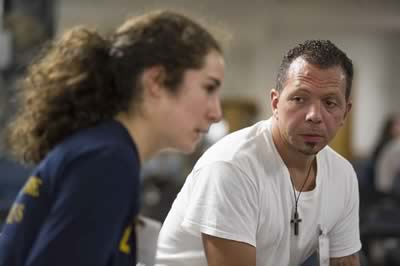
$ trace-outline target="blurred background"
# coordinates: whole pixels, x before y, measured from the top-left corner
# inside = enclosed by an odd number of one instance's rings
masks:
[[[62,33],[65,29],[81,23],[98,29],[102,32],[111,31],[127,17],[137,15],[150,10],[166,8],[184,12],[204,24],[225,43],[226,73],[222,94],[224,121],[214,125],[194,155],[186,156],[173,153],[162,154],[145,165],[143,173],[143,214],[162,222],[192,166],[203,151],[227,133],[249,125],[258,120],[268,118],[271,114],[269,102],[269,90],[275,86],[275,77],[283,54],[289,49],[307,39],[328,39],[344,50],[353,61],[355,69],[355,77],[353,89],[353,109],[344,127],[330,146],[352,162],[358,174],[361,199],[361,229],[365,258],[364,265],[400,265],[400,247],[398,240],[400,233],[400,187],[395,176],[400,176],[400,142],[400,86],[397,73],[400,62],[400,0],[339,0],[335,1],[321,0],[266,0],[240,1],[204,0],[200,1],[170,0],[2,0],[1,4],[0,41],[0,136],[5,122],[14,112],[14,97],[16,82],[23,73],[25,67],[40,48],[48,41]],[[6,157],[8,151],[1,149],[0,154],[0,224],[4,219],[13,200],[29,174],[30,168],[19,165]]]

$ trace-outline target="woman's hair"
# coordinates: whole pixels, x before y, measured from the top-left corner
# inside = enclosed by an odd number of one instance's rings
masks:
[[[54,146],[81,128],[92,126],[103,120],[110,119],[120,112],[135,109],[142,99],[142,90],[140,82],[141,73],[147,68],[154,66],[162,66],[166,74],[164,85],[172,93],[176,93],[185,71],[189,69],[198,69],[203,66],[206,55],[213,50],[222,53],[220,45],[207,30],[186,16],[169,11],[158,11],[128,20],[108,38],[103,37],[94,30],[83,27],[74,28],[66,32],[46,49],[28,68],[26,76],[21,83],[19,95],[19,109],[13,122],[9,125],[7,141],[8,147],[17,159],[27,163],[36,163],[43,159]]]

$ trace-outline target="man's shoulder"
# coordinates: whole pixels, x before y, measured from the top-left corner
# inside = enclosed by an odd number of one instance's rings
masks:
[[[330,147],[326,147],[320,152],[318,156],[320,156],[319,161],[322,165],[323,172],[325,176],[325,180],[330,183],[331,188],[338,186],[342,189],[351,188],[357,185],[357,176],[353,166],[350,161],[334,150]]]
[[[349,160],[339,153],[329,146],[327,146],[320,152],[319,156],[321,156],[325,162],[333,165],[336,167],[342,167],[349,168],[353,169],[353,167]]]
[[[333,149],[327,146],[318,154],[319,158],[319,162],[321,163],[324,170],[324,173],[328,176],[330,180],[341,183],[356,182],[357,176],[353,166],[350,161]]]
[[[268,142],[265,138],[265,134],[268,134],[268,129],[266,126],[267,121],[261,121],[251,126],[239,130],[229,134],[213,145],[201,156],[195,167],[200,167],[211,163],[224,162],[228,162],[232,164],[237,164],[238,162],[253,161],[258,155],[260,150],[268,150]]]

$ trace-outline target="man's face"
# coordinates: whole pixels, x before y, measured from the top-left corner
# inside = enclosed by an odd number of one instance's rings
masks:
[[[346,116],[351,107],[351,103],[347,101],[345,97],[346,79],[344,72],[340,66],[323,69],[309,63],[300,57],[293,61],[288,70],[286,82],[282,91],[271,90],[271,103],[277,131],[276,137],[277,145],[286,147],[306,155],[313,155],[317,153],[333,139],[339,129],[343,124]]]

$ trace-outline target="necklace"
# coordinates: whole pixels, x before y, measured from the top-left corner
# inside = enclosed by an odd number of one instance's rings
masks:
[[[294,195],[295,205],[295,211],[293,217],[290,222],[294,224],[294,235],[297,236],[299,232],[299,223],[303,220],[301,219],[300,218],[298,212],[298,201],[305,185],[310,175],[313,164],[313,162],[312,162],[308,171],[307,177],[302,185],[299,193],[297,197],[296,196],[296,192],[293,180],[291,176],[290,175],[290,179],[292,186]]]

